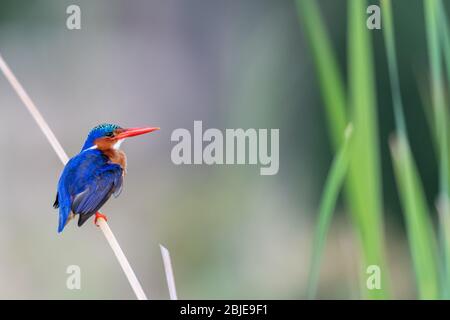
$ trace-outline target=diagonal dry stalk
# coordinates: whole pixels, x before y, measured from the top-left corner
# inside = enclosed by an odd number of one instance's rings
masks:
[[[0,69],[28,110],[46,137],[63,164],[67,163],[69,159],[67,155],[51,129],[39,111],[34,103],[28,95],[23,87],[17,79],[12,71],[4,60],[0,53]],[[104,219],[99,219],[98,222],[99,226],[102,231],[121,266],[136,296],[140,300],[148,300],[133,270],[119,244],[107,223]],[[168,285],[171,299],[175,300],[177,299],[174,279],[169,252],[164,248],[166,250],[161,250],[163,258]]]
[[[166,277],[168,287],[171,301],[172,300],[178,300],[177,295],[174,276],[171,261],[170,254],[167,248],[166,248],[160,244],[160,248],[163,260]]]

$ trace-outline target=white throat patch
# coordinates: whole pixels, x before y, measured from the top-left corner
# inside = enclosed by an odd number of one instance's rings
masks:
[[[121,145],[124,140],[125,139],[121,139],[119,140],[114,144],[113,148],[116,150],[117,150],[119,149]]]

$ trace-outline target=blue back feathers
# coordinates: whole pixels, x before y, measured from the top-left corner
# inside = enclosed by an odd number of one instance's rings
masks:
[[[123,170],[120,165],[109,162],[109,160],[100,150],[86,150],[73,157],[66,165],[59,180],[57,198],[55,202],[55,207],[59,207],[59,221],[58,232],[62,231],[67,221],[71,211],[75,214],[79,215],[78,225],[80,226],[92,215],[96,213],[113,194],[117,197],[122,189],[123,175]]]
[[[95,127],[90,131],[86,140],[83,146],[82,151],[92,147],[94,146],[94,141],[99,138],[111,135],[117,129],[121,129],[121,127],[117,125],[113,124],[102,124]]]

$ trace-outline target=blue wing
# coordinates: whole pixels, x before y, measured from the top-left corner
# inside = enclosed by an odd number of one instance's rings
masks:
[[[122,181],[122,171],[119,165],[115,164],[110,164],[95,173],[90,182],[86,186],[85,190],[75,195],[72,205],[72,212],[80,215],[79,217],[78,226],[80,226],[92,215],[97,212],[110,197],[112,194],[121,189]]]
[[[88,150],[82,152],[70,160],[64,169],[59,182],[57,199],[54,205],[59,206],[59,221],[58,232],[62,231],[69,217],[70,213],[79,214],[79,218],[78,225],[80,226],[91,216],[99,210],[113,193],[116,197],[120,192],[122,187],[123,171],[120,165],[111,163],[107,157],[97,150]]]

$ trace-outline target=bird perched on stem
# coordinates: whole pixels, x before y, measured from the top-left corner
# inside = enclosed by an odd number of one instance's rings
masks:
[[[94,223],[97,224],[97,218],[107,218],[98,211],[111,195],[118,196],[122,189],[123,178],[126,172],[126,154],[119,149],[122,142],[127,138],[152,132],[160,129],[156,127],[132,128],[125,129],[113,124],[103,124],[95,127],[91,130],[79,154],[70,159],[64,168],[58,183],[56,199],[54,203],[54,208],[59,208],[59,218],[58,233],[62,232],[65,226],[75,215],[79,215],[78,226],[82,226],[92,215],[96,215]]]

